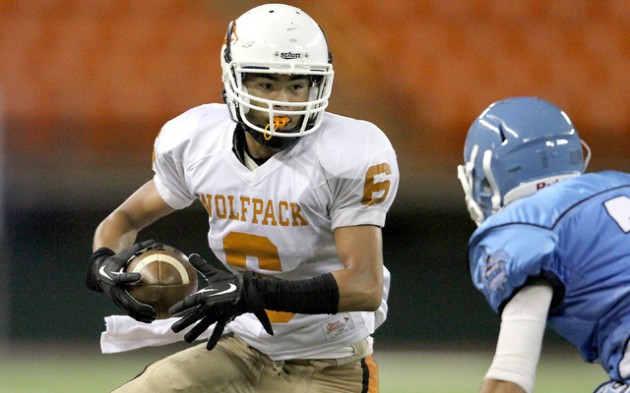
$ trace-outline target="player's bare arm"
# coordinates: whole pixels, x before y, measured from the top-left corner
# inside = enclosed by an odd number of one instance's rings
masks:
[[[383,283],[382,233],[379,226],[363,226],[343,227],[335,230],[335,239],[339,256],[344,265],[344,269],[333,273],[339,289],[339,311],[372,311],[378,309],[381,303]]]
[[[144,184],[106,218],[101,223],[98,227],[95,233],[93,247],[94,250],[103,247],[109,248],[115,252],[119,252],[132,246],[136,238],[139,231],[157,220],[171,213],[175,210],[166,203],[160,196],[156,188],[153,179]]]

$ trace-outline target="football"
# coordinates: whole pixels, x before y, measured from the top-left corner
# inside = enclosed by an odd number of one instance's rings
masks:
[[[142,277],[140,281],[128,285],[127,290],[132,297],[140,302],[148,304],[154,307],[158,319],[164,319],[170,317],[168,310],[174,304],[197,291],[198,281],[197,272],[184,253],[173,247],[162,244],[159,248],[151,249],[137,255],[129,261],[126,272],[139,272]]]

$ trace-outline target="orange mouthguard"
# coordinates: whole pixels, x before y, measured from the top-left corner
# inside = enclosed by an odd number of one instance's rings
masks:
[[[290,117],[286,116],[275,116],[273,120],[274,126],[274,130],[277,129],[281,129],[287,125],[290,121]],[[265,140],[269,140],[271,139],[273,135],[273,131],[270,131],[270,125],[265,126],[265,131],[264,136]]]
[[[282,128],[286,126],[290,121],[290,118],[286,116],[281,116],[283,117],[274,117],[274,128]]]

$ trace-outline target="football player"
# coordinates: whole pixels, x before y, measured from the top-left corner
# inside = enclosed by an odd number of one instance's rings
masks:
[[[579,136],[569,117],[558,107],[542,99],[531,97],[515,97],[492,103],[473,123],[468,132],[464,150],[465,164],[457,168],[471,217],[478,225],[469,242],[469,269],[474,284],[483,294],[494,311],[502,316],[495,355],[483,382],[480,392],[532,392],[545,329],[549,327],[577,347],[585,361],[600,363],[611,379],[596,389],[598,393],[627,391],[630,380],[630,251],[630,174],[613,171],[584,174],[590,155],[589,149]]]
[[[136,243],[139,231],[162,217],[200,200],[209,215],[208,246],[227,269],[219,268],[193,254],[189,259],[207,280],[207,286],[170,309],[179,319],[171,326],[174,332],[186,331],[185,340],[191,342],[208,329],[213,330],[208,342],[171,355],[153,364],[115,392],[179,391],[230,392],[291,392],[308,385],[310,391],[343,392],[377,392],[378,374],[372,355],[372,334],[386,319],[390,275],[383,263],[381,229],[397,192],[399,175],[395,151],[384,133],[373,124],[326,112],[333,84],[332,56],[321,27],[304,11],[287,5],[269,4],[256,7],[229,24],[220,55],[225,103],[200,105],[166,122],[155,142],[153,163],[154,177],[135,192],[97,227],[87,277],[88,288],[106,293],[127,315],[148,323],[156,317],[151,307],[134,301],[124,289],[125,283],[139,279],[138,274],[122,273],[129,256],[151,246],[150,242]]]

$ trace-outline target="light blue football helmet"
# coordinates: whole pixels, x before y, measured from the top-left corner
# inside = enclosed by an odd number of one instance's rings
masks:
[[[493,103],[474,121],[469,129],[464,148],[464,165],[458,165],[458,175],[465,193],[465,200],[472,219],[479,225],[487,218],[509,203],[568,177],[572,177],[583,173],[590,159],[590,149],[580,138],[570,119],[560,108],[542,99],[533,97],[512,97]],[[587,150],[584,158],[582,146]]]

